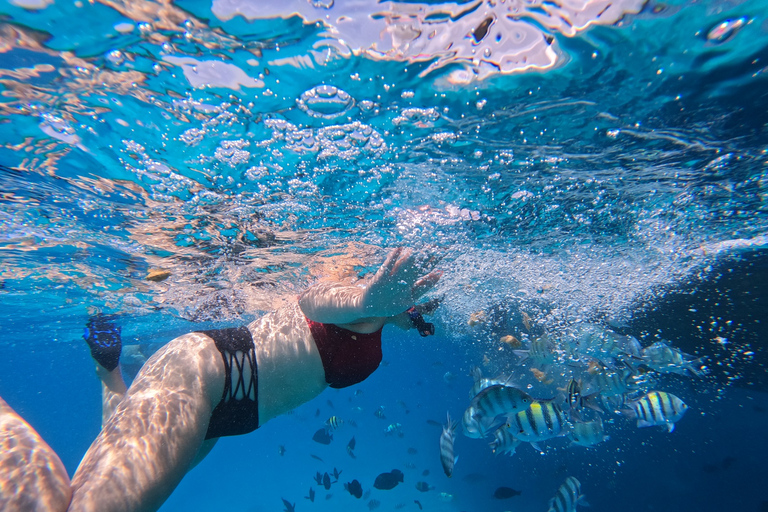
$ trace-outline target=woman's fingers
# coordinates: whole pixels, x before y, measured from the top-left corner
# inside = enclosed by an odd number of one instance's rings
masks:
[[[442,271],[434,271],[416,281],[412,289],[412,293],[414,300],[417,299],[428,291],[436,285],[442,275]]]

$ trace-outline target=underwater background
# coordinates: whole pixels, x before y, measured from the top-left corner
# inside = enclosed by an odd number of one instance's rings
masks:
[[[384,329],[382,367],[357,387],[331,391],[245,436],[221,439],[211,454],[186,476],[161,511],[280,511],[285,499],[299,510],[544,511],[566,477],[577,477],[591,511],[768,510],[766,330],[768,307],[768,2],[595,0],[438,2],[182,0],[1,0],[0,16],[0,394],[57,452],[71,475],[101,426],[100,386],[82,334],[89,315],[115,314],[123,332],[125,377],[130,380],[148,355],[178,335],[194,330],[242,325],[290,299],[322,275],[374,272],[389,248],[402,245],[441,253],[443,278],[429,297],[443,300],[433,316],[435,337]],[[514,455],[494,454],[485,439],[470,439],[457,430],[455,471],[449,479],[440,465],[439,438],[447,414],[459,421],[470,403],[474,367],[524,388],[536,398],[560,400],[570,379],[582,379],[584,390],[599,391],[599,375],[622,373],[631,385],[601,404],[606,439],[587,449],[563,435],[517,448]],[[651,389],[675,394],[690,407],[671,433],[663,426],[640,428],[620,410]],[[636,340],[643,349],[662,342],[686,355],[685,362],[664,371],[640,353],[588,353],[584,345],[607,336]],[[390,491],[372,488],[376,476],[394,469],[404,472],[404,481]],[[312,437],[334,415],[340,422],[329,445]],[[549,361],[526,359],[522,352],[546,338]],[[315,483],[315,475],[342,471],[329,490]],[[342,485],[357,478],[367,495],[355,499]]]

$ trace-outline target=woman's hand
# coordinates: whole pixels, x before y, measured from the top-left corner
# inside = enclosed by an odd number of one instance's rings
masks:
[[[433,267],[437,262],[436,258],[429,258],[425,261],[420,261],[410,249],[398,248],[392,250],[372,280],[367,286],[362,299],[363,312],[366,316],[387,317],[393,316],[403,312],[413,305],[417,299],[434,286],[438,281],[442,273],[438,271],[431,272],[426,275],[419,277],[427,268]]]

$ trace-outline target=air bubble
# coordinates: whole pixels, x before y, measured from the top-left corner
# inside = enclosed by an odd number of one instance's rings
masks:
[[[333,119],[342,115],[349,111],[354,105],[354,99],[346,92],[334,86],[328,85],[320,85],[303,93],[297,101],[298,107],[309,115],[313,117],[328,119]]]
[[[721,22],[712,27],[708,32],[706,38],[708,42],[715,44],[721,44],[726,42],[736,35],[736,34],[749,20],[745,17],[742,17],[734,19],[728,19]]]
[[[308,0],[309,4],[314,7],[316,8],[327,9],[331,9],[334,5],[334,0]]]

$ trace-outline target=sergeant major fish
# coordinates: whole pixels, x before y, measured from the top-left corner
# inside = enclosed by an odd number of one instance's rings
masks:
[[[505,454],[514,455],[516,448],[523,442],[518,439],[506,428],[499,428],[494,433],[494,440],[489,444],[494,454],[500,453]]]
[[[537,442],[565,435],[569,432],[570,427],[560,406],[550,399],[545,401],[535,401],[526,409],[519,412],[510,419],[508,426],[513,435],[521,441],[529,442],[538,450]]]
[[[534,401],[528,394],[516,388],[502,385],[493,385],[481,391],[471,402],[463,418],[464,425],[469,437],[484,437],[489,431],[493,429],[496,423],[503,424],[504,420],[498,421],[501,416],[505,418],[526,409]]]
[[[471,369],[471,374],[474,380],[474,384],[470,390],[470,400],[483,390],[493,385],[507,385],[509,378],[498,377],[493,379],[484,378],[482,374],[482,370],[476,366]]]
[[[557,355],[554,351],[548,337],[545,335],[531,342],[529,349],[525,350],[514,350],[515,355],[522,358],[519,363],[527,362],[536,367],[542,367],[554,363],[557,359]]]
[[[581,483],[574,477],[568,477],[565,481],[559,488],[555,496],[550,500],[548,512],[576,512],[577,505],[589,506],[581,492]]]
[[[637,426],[641,428],[650,426],[661,425],[665,425],[670,433],[675,429],[675,423],[681,419],[688,407],[682,400],[673,394],[661,391],[651,391],[639,399],[629,403],[630,411],[626,410],[622,411],[625,415],[637,418]]]
[[[447,422],[443,429],[439,442],[440,452],[440,460],[446,476],[451,477],[458,458],[454,456],[454,434],[456,426],[456,423],[452,422],[449,413],[447,416]]]

